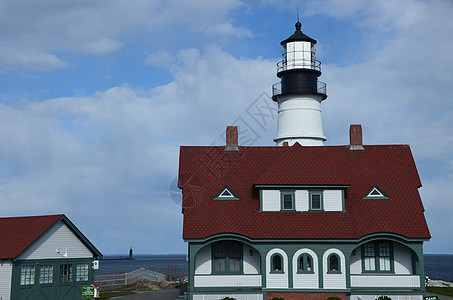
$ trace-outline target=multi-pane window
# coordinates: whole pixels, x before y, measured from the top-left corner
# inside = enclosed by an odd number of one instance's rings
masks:
[[[380,242],[379,244],[378,242],[379,258],[379,265],[380,271],[391,271],[391,261],[390,244],[386,242]]]
[[[216,273],[240,273],[242,268],[241,269],[242,259],[242,244],[239,242],[232,241],[228,242],[219,242],[213,244],[213,258],[214,262],[213,267],[213,271]]]
[[[271,258],[271,272],[274,272],[278,273],[283,272],[282,261],[283,260],[281,255],[279,254],[273,254]]]
[[[366,272],[392,272],[392,250],[390,242],[371,242],[366,244],[362,246],[363,252],[363,270]]]
[[[295,191],[293,190],[283,189],[285,190],[280,190],[281,208],[281,210],[295,210]]]
[[[88,264],[78,264],[76,268],[76,281],[88,281]]]
[[[33,266],[25,266],[21,267],[21,285],[32,285],[34,284],[35,272],[35,267]]]
[[[313,210],[322,210],[322,197],[321,193],[310,193],[310,209]]]
[[[313,273],[313,262],[312,258],[309,254],[305,253],[299,256],[298,265],[298,271],[301,273]]]
[[[60,265],[60,282],[72,282],[72,265],[70,264],[62,264],[64,265]]]
[[[53,281],[53,265],[44,265],[40,267],[39,283],[42,284],[51,284]]]
[[[363,250],[364,270],[367,271],[375,271],[376,269],[376,264],[375,247],[374,243],[368,243],[363,246]]]
[[[293,204],[293,194],[285,193],[282,195],[283,199],[283,209],[286,210],[292,210],[294,209]]]

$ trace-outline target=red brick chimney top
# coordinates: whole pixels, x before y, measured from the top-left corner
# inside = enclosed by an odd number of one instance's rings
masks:
[[[226,133],[226,145],[225,150],[229,151],[238,150],[238,131],[237,126],[227,126]]]
[[[354,125],[350,125],[350,149],[353,150],[357,150],[357,149],[361,150],[365,149],[363,148],[362,137],[362,128],[360,124],[356,124]]]

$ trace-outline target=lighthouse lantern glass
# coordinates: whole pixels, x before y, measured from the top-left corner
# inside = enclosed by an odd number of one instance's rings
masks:
[[[283,70],[292,69],[315,69],[315,63],[314,46],[312,43],[305,41],[294,41],[283,45]]]

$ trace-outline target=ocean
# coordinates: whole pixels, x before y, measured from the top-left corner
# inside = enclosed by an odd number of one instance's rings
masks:
[[[453,255],[449,254],[442,255],[436,254],[424,254],[425,271],[425,275],[431,279],[438,280],[442,280],[448,282],[453,282]]]
[[[128,256],[110,255],[105,255],[100,261],[98,270],[95,270],[95,276],[100,275],[112,274],[130,272],[142,268],[157,272],[163,274],[165,274],[168,268],[170,267],[174,270],[188,274],[188,265],[185,254],[176,254],[172,255],[134,255],[134,259],[128,259]]]
[[[175,255],[135,255],[133,260],[129,260],[125,255],[124,257],[117,255],[107,255],[102,259],[100,261],[100,266],[98,270],[95,270],[95,275],[100,275],[129,272],[143,267],[143,268],[165,274],[169,266],[176,271],[188,274],[188,264],[186,260],[186,255],[182,254],[177,254]],[[442,280],[449,282],[453,282],[453,255],[424,254],[425,274],[431,279]]]

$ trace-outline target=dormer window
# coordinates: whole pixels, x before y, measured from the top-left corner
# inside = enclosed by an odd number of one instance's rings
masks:
[[[323,210],[323,195],[322,191],[310,191],[309,194],[309,200],[310,210]]]
[[[228,186],[225,186],[214,198],[213,200],[239,200],[239,199],[231,190]]]
[[[261,211],[302,212],[319,212],[332,211],[343,212],[345,211],[344,207],[345,191],[348,186],[322,186],[296,185],[292,186],[286,185],[255,185],[256,188],[260,189],[260,205]]]
[[[295,193],[292,189],[291,191],[286,190],[282,190],[281,193],[281,210],[295,210]]]

